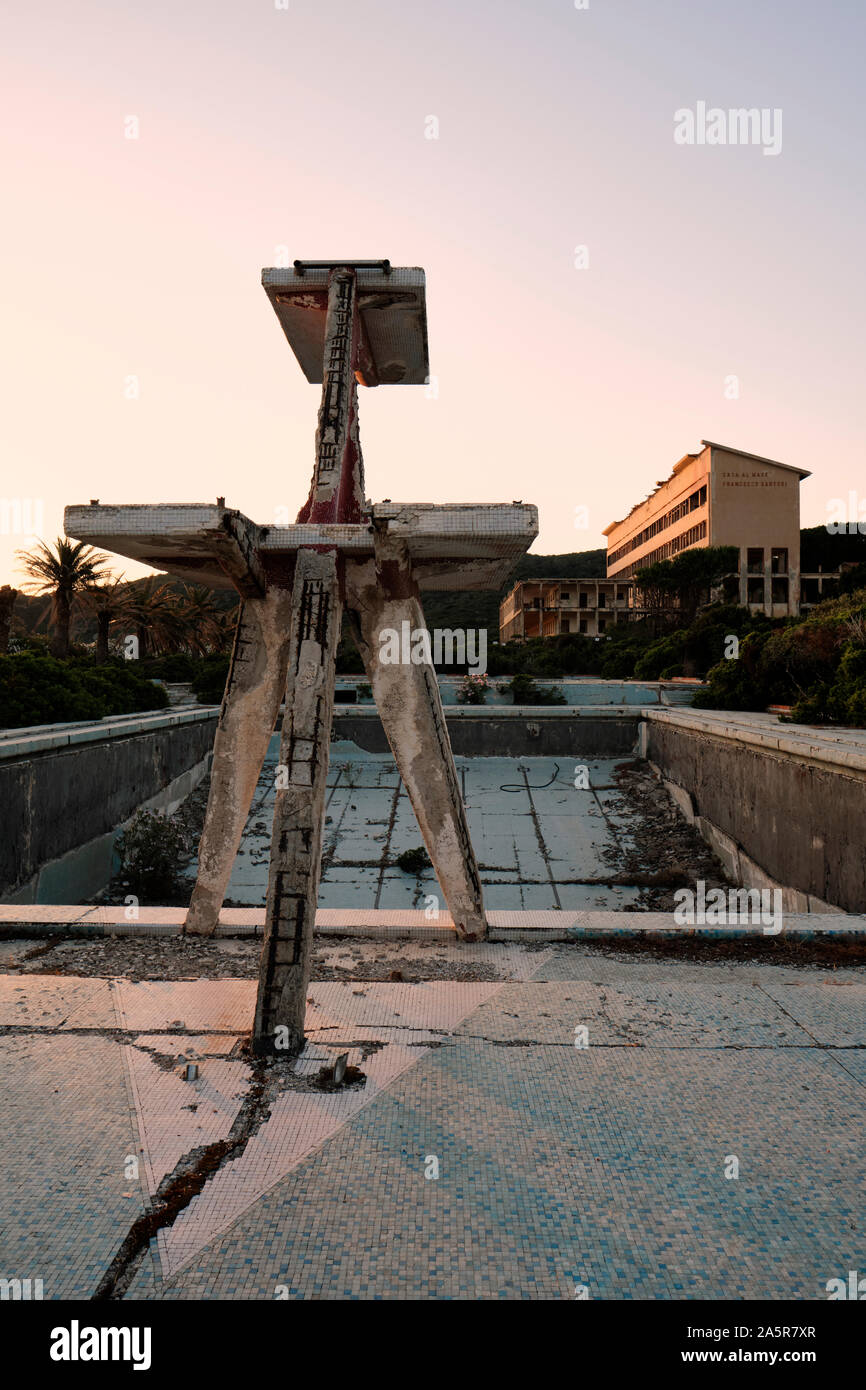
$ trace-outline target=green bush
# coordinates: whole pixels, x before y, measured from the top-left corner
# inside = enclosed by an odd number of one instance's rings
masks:
[[[119,878],[125,888],[142,902],[152,905],[182,894],[184,888],[183,871],[192,857],[192,847],[186,831],[178,822],[151,811],[140,810],[117,839],[116,850],[120,859]]]
[[[635,663],[634,672],[635,677],[640,680],[658,680],[663,670],[681,663],[687,640],[687,631],[681,630],[655,640]]]
[[[831,680],[818,681],[793,705],[790,721],[817,724],[829,723],[866,728],[866,646],[853,642],[846,645],[838,667]]]
[[[198,702],[204,704],[221,704],[223,698],[230,662],[229,656],[218,656],[202,662],[192,681],[192,690],[197,696]]]
[[[808,619],[804,622],[792,622],[769,636],[761,651],[760,668],[767,686],[774,692],[774,702],[786,702],[793,698],[802,698],[810,688],[820,682],[831,680],[839,661],[840,633],[836,627],[820,623],[811,623]]]
[[[606,643],[576,632],[544,638],[532,638],[522,642],[513,641],[506,644],[492,644],[488,654],[488,674],[492,676],[522,674],[552,678],[559,678],[571,675],[600,674]]]
[[[738,658],[724,659],[707,672],[705,687],[696,691],[692,701],[696,708],[748,711],[762,711],[773,701],[761,664],[762,648],[772,633],[768,631],[750,633],[742,640]]]
[[[509,681],[497,687],[500,693],[511,693],[514,705],[565,705],[567,701],[559,688],[538,686],[531,676],[525,673],[518,673]]]
[[[143,659],[138,665],[142,674],[148,677],[174,683],[193,682],[202,661],[185,653],[173,653],[164,656]]]
[[[117,661],[98,666],[90,660],[78,658],[62,661],[34,652],[26,651],[18,654],[0,656],[0,727],[10,728],[52,723],[98,719],[106,716],[161,709],[168,705],[167,691],[131,670],[129,662]]]

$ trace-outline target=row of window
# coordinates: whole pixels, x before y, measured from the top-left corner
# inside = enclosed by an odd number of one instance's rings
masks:
[[[661,531],[706,503],[707,497],[707,487],[704,485],[675,507],[652,523],[608,556],[608,564],[614,564],[625,555],[643,544]]]
[[[554,611],[563,604],[573,602],[571,591],[561,591],[558,597],[558,603],[545,603],[544,598],[536,598],[527,602],[524,607],[533,611]],[[578,593],[578,608],[597,607],[603,608],[607,606],[607,591],[602,591],[597,594],[597,603],[589,603],[590,595],[588,591],[583,590]],[[615,594],[615,603],[627,603],[627,590],[623,587],[617,587]]]
[[[618,573],[617,578],[624,578],[633,576],[638,570],[651,565],[659,561],[668,559],[702,540],[706,539],[707,533],[707,522],[703,521],[637,561]]]

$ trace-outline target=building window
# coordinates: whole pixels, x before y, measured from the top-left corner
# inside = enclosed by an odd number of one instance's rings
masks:
[[[771,573],[774,575],[786,575],[788,571],[788,552],[787,548],[771,548]]]
[[[747,571],[749,575],[763,575],[764,553],[763,548],[747,548]]]
[[[560,591],[560,601],[563,602],[570,601],[570,591]]]
[[[626,593],[625,589],[618,588],[616,594],[617,602],[626,602]]]
[[[748,579],[748,604],[764,604],[764,583],[763,578],[757,579]]]
[[[579,595],[579,608],[586,608],[588,603],[588,596],[585,591],[581,591]]]
[[[562,617],[560,625],[560,633],[570,633],[570,620],[566,617]]]
[[[772,602],[775,604],[783,604],[787,606],[788,602],[788,579],[785,577],[778,577],[772,579]]]
[[[599,592],[598,597],[598,607],[602,608],[606,607],[606,592]]]
[[[606,619],[600,618],[598,621],[598,629],[599,633],[604,633],[606,629]]]
[[[582,617],[579,621],[579,631],[582,633],[587,633],[588,629],[588,618]]]

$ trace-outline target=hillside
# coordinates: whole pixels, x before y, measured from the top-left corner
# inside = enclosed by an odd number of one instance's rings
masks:
[[[498,633],[500,601],[518,580],[538,578],[599,578],[605,575],[605,549],[599,549],[555,555],[526,554],[517,562],[507,582],[498,593],[494,591],[469,591],[452,593],[424,592],[423,605],[428,628],[487,628],[491,634]]]
[[[801,573],[817,572],[819,567],[825,571],[833,570],[846,563],[866,564],[866,534],[855,533],[829,534],[824,524],[813,527],[801,529],[800,536],[801,551],[800,562]]]

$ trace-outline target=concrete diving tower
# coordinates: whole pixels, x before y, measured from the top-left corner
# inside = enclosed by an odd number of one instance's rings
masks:
[[[237,590],[242,602],[215,742],[210,792],[199,852],[198,874],[186,922],[187,932],[208,935],[214,930],[281,700],[285,700],[271,848],[265,931],[253,1036],[255,1051],[301,1049],[319,878],[337,647],[345,611],[368,674],[376,705],[458,936],[475,941],[487,934],[481,885],[432,664],[390,664],[379,660],[382,632],[425,627],[419,591],[498,588],[538,533],[537,510],[529,504],[372,504],[366,500],[358,426],[357,385],[420,384],[428,379],[425,278],[420,268],[395,268],[387,261],[295,262],[293,269],[264,270],[262,283],[307,380],[322,383],[312,485],[294,526],[258,525],[219,498],[216,505],[70,506],[64,515],[67,535],[196,583]]]

